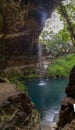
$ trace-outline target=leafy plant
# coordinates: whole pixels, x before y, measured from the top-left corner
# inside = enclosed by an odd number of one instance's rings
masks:
[[[12,70],[6,73],[6,78],[11,82],[15,84],[18,89],[19,87],[19,89],[24,91],[28,89],[26,87],[20,80],[23,75],[19,73],[15,70]]]
[[[11,82],[15,84],[17,88],[19,88],[21,90],[26,91],[28,89],[26,87],[21,81],[12,79]]]
[[[75,64],[75,55],[74,54],[71,54],[67,55],[63,57],[57,58],[54,63],[51,64],[48,69],[48,75],[51,76],[55,77],[58,76],[63,76],[61,77],[65,76],[63,77],[68,77],[72,68]]]

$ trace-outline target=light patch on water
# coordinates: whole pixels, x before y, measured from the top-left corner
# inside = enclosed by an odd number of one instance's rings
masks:
[[[42,80],[41,80],[39,84],[37,85],[41,86],[45,86],[46,84],[46,82]]]

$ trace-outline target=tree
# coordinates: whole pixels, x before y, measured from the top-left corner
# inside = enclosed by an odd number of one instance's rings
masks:
[[[75,10],[75,6],[74,8],[75,1],[73,0],[69,3],[65,5],[63,4],[61,0],[60,0],[59,4],[59,8],[58,8],[61,15],[63,16],[63,21],[65,18],[67,28],[69,31],[71,35],[71,38],[74,46],[75,48],[75,30],[74,32],[75,28],[75,20],[74,22],[75,16],[74,14]]]
[[[41,32],[41,36],[40,40],[42,44],[43,42],[49,49],[52,55],[56,55],[55,56],[64,53],[62,54],[74,52],[75,48],[74,50],[75,44],[75,15],[74,11],[75,13],[75,8],[74,6],[75,2],[74,0],[70,1],[66,0],[66,2],[63,2],[60,0],[59,5],[59,6],[56,11],[57,11],[60,16],[60,20],[62,21],[63,25],[64,25],[62,29],[61,29],[56,33],[55,34],[51,27],[49,27],[51,23],[48,21],[45,27],[45,30],[44,28],[42,34]],[[60,26],[60,23],[59,24]]]
[[[62,34],[61,36],[59,32],[58,34],[54,35],[52,39],[48,39],[44,40],[44,44],[48,47],[50,52],[52,56],[56,57],[56,56],[64,54],[69,53],[71,52],[72,44],[71,45],[69,41],[65,41],[62,37]]]

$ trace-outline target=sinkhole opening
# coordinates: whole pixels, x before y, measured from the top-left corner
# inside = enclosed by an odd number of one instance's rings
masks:
[[[32,99],[41,115],[41,119],[42,121],[53,122],[57,122],[58,118],[59,111],[60,107],[60,103],[62,99],[65,95],[65,87],[67,86],[68,82],[68,77],[70,72],[71,67],[75,64],[73,64],[72,63],[74,63],[74,53],[71,52],[74,52],[74,45],[73,45],[70,33],[67,29],[67,25],[65,23],[63,18],[61,18],[61,16],[59,12],[59,10],[56,10],[52,13],[51,18],[45,19],[45,15],[44,18],[44,20],[46,20],[44,28],[43,29],[39,37],[38,42],[38,68],[39,68],[38,72],[40,76],[41,77],[37,80],[31,80],[29,84],[27,81],[28,90],[29,88],[29,93]],[[68,67],[69,63],[70,59],[72,59],[72,60],[71,64],[72,66],[69,66],[70,68],[66,67],[66,64]],[[44,24],[44,21],[43,22]],[[29,87],[30,86],[32,87]]]

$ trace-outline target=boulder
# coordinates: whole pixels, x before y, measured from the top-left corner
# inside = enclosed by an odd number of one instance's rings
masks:
[[[65,90],[65,91],[67,95],[66,98],[65,96],[61,103],[61,108],[59,114],[59,120],[58,121],[56,130],[75,130],[75,122],[74,124],[75,120],[75,115],[74,108],[73,104],[75,104],[75,65],[71,71],[69,78],[69,83]]]
[[[66,88],[65,93],[66,91],[67,96],[71,97],[75,99],[75,66],[74,66],[71,71],[69,79],[69,83],[67,87]]]
[[[39,115],[29,96],[24,92],[17,89],[15,85],[13,85],[10,83],[0,83],[0,130],[32,130],[37,127],[37,126],[39,123]]]

